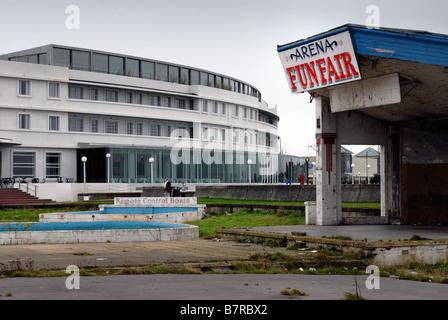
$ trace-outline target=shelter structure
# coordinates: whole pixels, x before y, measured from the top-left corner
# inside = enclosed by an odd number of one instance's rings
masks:
[[[316,165],[317,180],[316,195],[316,225],[338,225],[341,220],[341,171],[336,169],[341,167],[341,145],[378,145],[380,149],[381,201],[381,214],[387,223],[448,224],[448,189],[446,182],[448,178],[448,148],[446,144],[448,137],[448,36],[421,31],[385,28],[371,28],[364,26],[348,24],[305,39],[282,45],[277,48],[291,93],[308,92],[315,101],[317,158]]]

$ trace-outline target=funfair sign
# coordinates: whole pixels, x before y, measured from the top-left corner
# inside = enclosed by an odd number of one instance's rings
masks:
[[[299,93],[361,79],[361,76],[355,53],[351,39],[350,33],[348,31],[317,40],[308,42],[302,42],[281,47],[278,49],[280,58],[292,93]]]

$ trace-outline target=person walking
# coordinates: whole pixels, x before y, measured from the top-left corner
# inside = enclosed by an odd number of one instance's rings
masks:
[[[167,197],[171,197],[171,192],[172,190],[171,183],[168,177],[165,179],[164,190],[164,196]]]

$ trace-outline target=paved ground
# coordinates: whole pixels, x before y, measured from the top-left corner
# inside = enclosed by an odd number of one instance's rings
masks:
[[[214,300],[245,301],[254,301],[289,300],[341,300],[346,292],[355,293],[355,278],[351,276],[336,275],[326,276],[295,274],[227,274],[175,275],[158,274],[154,275],[130,275],[91,277],[81,277],[78,289],[67,290],[65,277],[53,278],[18,278],[0,279],[0,302],[7,300],[22,300],[27,299],[56,300],[145,300],[196,301],[196,306],[201,304],[197,301]],[[361,295],[369,300],[446,300],[448,296],[448,285],[442,284],[409,281],[387,278],[381,278],[379,282],[379,289],[367,289],[365,283],[367,276],[356,276]],[[281,294],[282,289],[293,288],[306,292],[307,296],[286,296]],[[5,292],[11,292],[12,296],[6,297]]]
[[[275,275],[212,275],[203,274],[199,275],[159,275],[135,276],[81,277],[81,290],[68,290],[65,286],[65,278],[27,278],[0,279],[0,300],[7,299],[121,299],[219,300],[298,299],[306,300],[333,299],[340,300],[344,291],[354,292],[354,278],[349,276]],[[286,252],[281,248],[269,248],[254,244],[198,239],[200,240],[132,243],[55,244],[47,245],[43,244],[12,246],[1,246],[0,251],[0,268],[7,268],[14,264],[21,263],[24,268],[31,262],[35,268],[58,268],[64,270],[68,265],[109,267],[142,265],[153,263],[222,261],[249,258],[253,253]],[[353,239],[402,239],[409,238],[414,234],[434,239],[448,238],[448,227],[382,226],[341,226],[327,227],[305,226],[285,227],[251,228],[256,230],[282,232],[306,232],[310,236],[333,236],[342,235],[349,236]],[[362,295],[369,299],[448,299],[448,285],[381,278],[381,290],[366,290],[365,285],[365,277],[360,276],[358,281],[362,291]],[[299,289],[308,293],[306,297],[289,297],[279,294],[286,287]],[[4,296],[7,291],[13,293],[12,297]]]
[[[297,232],[306,232],[307,236],[315,236],[319,237],[326,236],[348,236],[354,240],[361,240],[366,239],[369,241],[377,240],[381,239],[385,241],[390,240],[408,239],[415,235],[432,239],[448,239],[448,226],[427,226],[405,225],[349,225],[327,226],[301,225],[297,226],[262,227],[256,227],[249,229],[252,230],[271,232],[290,233],[294,231]]]

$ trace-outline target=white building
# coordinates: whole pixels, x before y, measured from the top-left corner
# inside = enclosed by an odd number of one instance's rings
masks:
[[[50,182],[83,181],[82,156],[87,157],[86,168],[87,182],[104,183],[110,178],[110,182],[147,183],[152,179],[149,158],[153,158],[153,181],[161,183],[166,176],[176,182],[198,183],[211,182],[239,183],[249,181],[247,160],[252,160],[250,181],[263,182],[267,176],[276,173],[273,160],[278,154],[277,117],[276,108],[271,108],[261,98],[261,93],[253,86],[237,79],[213,72],[170,63],[116,54],[55,45],[47,45],[40,47],[0,56],[0,177],[5,178],[24,178]]]

